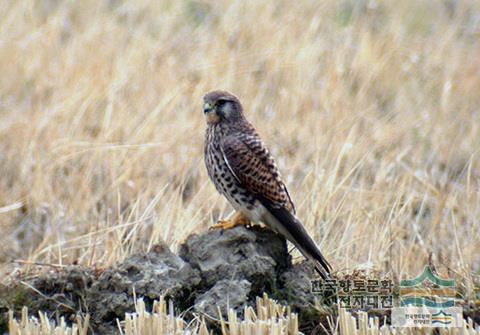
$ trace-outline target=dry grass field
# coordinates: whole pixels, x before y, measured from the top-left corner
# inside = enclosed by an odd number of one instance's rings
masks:
[[[30,263],[61,265],[76,263],[103,268],[115,263],[137,250],[146,250],[162,239],[175,249],[190,233],[202,231],[231,209],[208,180],[203,163],[204,123],[201,98],[210,89],[227,89],[241,97],[247,114],[273,152],[303,221],[337,271],[372,270],[397,278],[417,275],[429,261],[442,276],[455,276],[469,295],[480,271],[480,3],[476,1],[353,1],[203,1],[41,0],[0,1],[0,265],[0,275],[28,270]]]

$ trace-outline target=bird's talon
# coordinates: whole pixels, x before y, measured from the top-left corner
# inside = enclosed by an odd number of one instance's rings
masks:
[[[234,222],[231,221],[233,220],[223,219],[225,220],[220,220],[215,224],[214,224],[209,228],[214,229],[223,229],[223,230],[232,228],[235,226]]]
[[[220,220],[215,224],[210,227],[212,229],[224,229],[222,230],[230,229],[238,225],[241,225],[248,226],[252,223],[247,219],[242,216],[242,215],[237,213],[232,219],[222,219]]]

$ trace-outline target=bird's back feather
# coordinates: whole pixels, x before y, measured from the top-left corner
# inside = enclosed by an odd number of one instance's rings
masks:
[[[286,187],[281,178],[277,167],[273,158],[260,138],[252,128],[246,131],[225,137],[222,142],[221,147],[225,160],[232,172],[240,183],[250,192],[256,195],[260,195],[271,201],[275,204],[284,207],[293,212],[295,212],[294,206]]]

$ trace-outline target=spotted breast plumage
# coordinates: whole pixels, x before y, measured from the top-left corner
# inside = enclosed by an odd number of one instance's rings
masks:
[[[239,224],[247,224],[251,222],[262,222],[275,231],[283,235],[295,245],[305,257],[313,262],[318,273],[325,279],[330,275],[331,267],[319,250],[317,246],[295,215],[295,207],[271,155],[254,128],[246,119],[243,112],[243,108],[238,98],[226,91],[213,91],[204,96],[204,111],[207,121],[207,127],[204,151],[205,162],[209,176],[218,191],[225,196],[235,209],[236,213],[231,219],[221,220],[214,227],[226,229]]]

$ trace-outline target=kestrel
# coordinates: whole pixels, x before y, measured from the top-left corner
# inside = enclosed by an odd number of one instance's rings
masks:
[[[283,236],[294,244],[307,259],[313,261],[316,270],[324,279],[329,277],[331,267],[296,216],[294,204],[282,179],[273,158],[252,125],[247,120],[244,115],[242,106],[238,98],[226,91],[214,91],[205,95],[203,110],[206,117],[207,126],[204,150],[204,157],[208,174],[218,192],[225,196],[236,211],[231,219],[221,220],[213,227],[227,229],[240,224],[248,224],[252,222],[262,222],[270,228]]]

